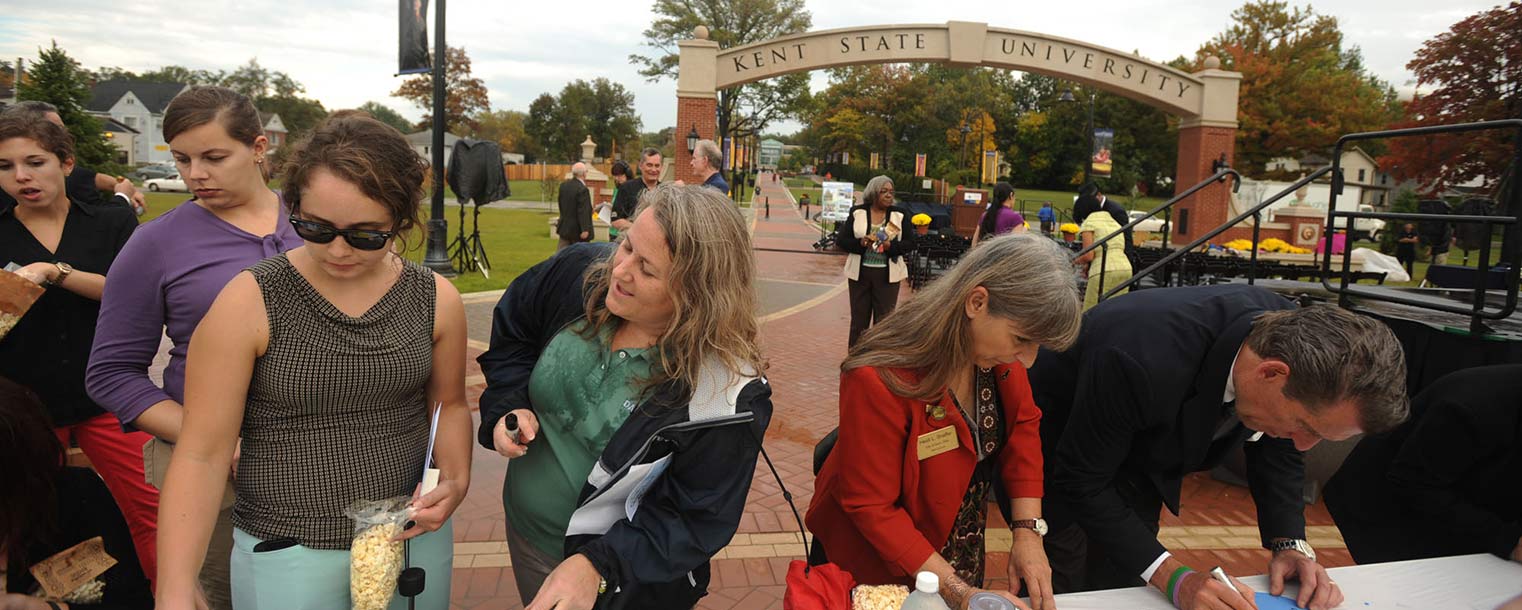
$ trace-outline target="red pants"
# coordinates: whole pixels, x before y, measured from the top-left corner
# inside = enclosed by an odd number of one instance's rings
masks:
[[[120,509],[131,532],[142,569],[151,582],[156,582],[156,525],[159,491],[146,482],[143,447],[153,437],[145,432],[123,432],[115,415],[104,414],[69,426],[55,428],[55,433],[64,446],[69,447],[71,437],[89,459],[96,472],[100,475]]]

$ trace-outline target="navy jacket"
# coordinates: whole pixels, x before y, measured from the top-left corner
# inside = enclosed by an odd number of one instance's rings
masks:
[[[609,441],[583,489],[570,522],[565,553],[585,555],[608,583],[607,592],[599,597],[597,608],[691,608],[706,594],[710,576],[710,558],[730,542],[738,527],[772,408],[767,380],[755,373],[733,378],[712,362],[704,367],[696,389],[670,382],[651,391]],[[493,448],[492,432],[498,420],[512,409],[533,408],[528,395],[529,378],[541,352],[561,329],[585,318],[584,281],[587,268],[613,251],[613,243],[572,244],[513,280],[494,311],[491,348],[477,359],[489,386],[480,399],[481,424],[477,438],[484,447]]]

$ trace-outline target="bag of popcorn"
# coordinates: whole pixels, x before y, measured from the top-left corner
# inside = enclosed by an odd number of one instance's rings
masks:
[[[403,542],[393,540],[404,528],[410,516],[410,498],[405,496],[378,501],[356,501],[346,509],[345,514],[355,522],[355,533],[351,548],[351,597],[353,610],[385,610],[397,589],[397,580],[403,565]]]

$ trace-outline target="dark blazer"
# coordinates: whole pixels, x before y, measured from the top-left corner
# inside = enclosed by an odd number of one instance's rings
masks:
[[[1509,559],[1522,534],[1522,409],[1522,364],[1470,368],[1446,375],[1428,386],[1413,402],[1412,419],[1389,434],[1364,437],[1326,487],[1326,503],[1356,563],[1396,561],[1486,552]]]
[[[560,238],[572,241],[588,241],[592,238],[593,227],[592,222],[592,206],[588,187],[577,179],[571,178],[561,183],[558,193],[558,203],[560,218],[557,229],[557,234]],[[583,240],[579,235],[583,232],[588,233],[587,239]]]
[[[1048,485],[1045,511],[1054,528],[1076,522],[1119,566],[1139,575],[1164,549],[1147,523],[1126,504],[1115,485],[1117,479],[1149,481],[1169,510],[1178,515],[1182,476],[1217,465],[1230,448],[1245,441],[1249,431],[1238,422],[1221,440],[1213,441],[1216,431],[1227,421],[1228,411],[1222,400],[1228,373],[1254,319],[1260,313],[1294,308],[1295,304],[1266,289],[1242,285],[1149,289],[1104,302],[1086,314],[1077,345],[1062,354],[1043,350],[1029,374],[1035,398],[1043,411],[1042,434]],[[1289,440],[1265,438],[1245,445],[1250,486],[1258,511],[1259,528],[1264,540],[1276,537],[1305,538],[1301,489],[1305,471],[1301,455]]]

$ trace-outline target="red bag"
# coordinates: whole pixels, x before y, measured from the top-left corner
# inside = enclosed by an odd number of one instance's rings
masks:
[[[783,610],[851,610],[851,590],[856,584],[853,577],[833,563],[810,567],[805,560],[794,560],[790,563],[786,579],[786,589],[783,599]]]

